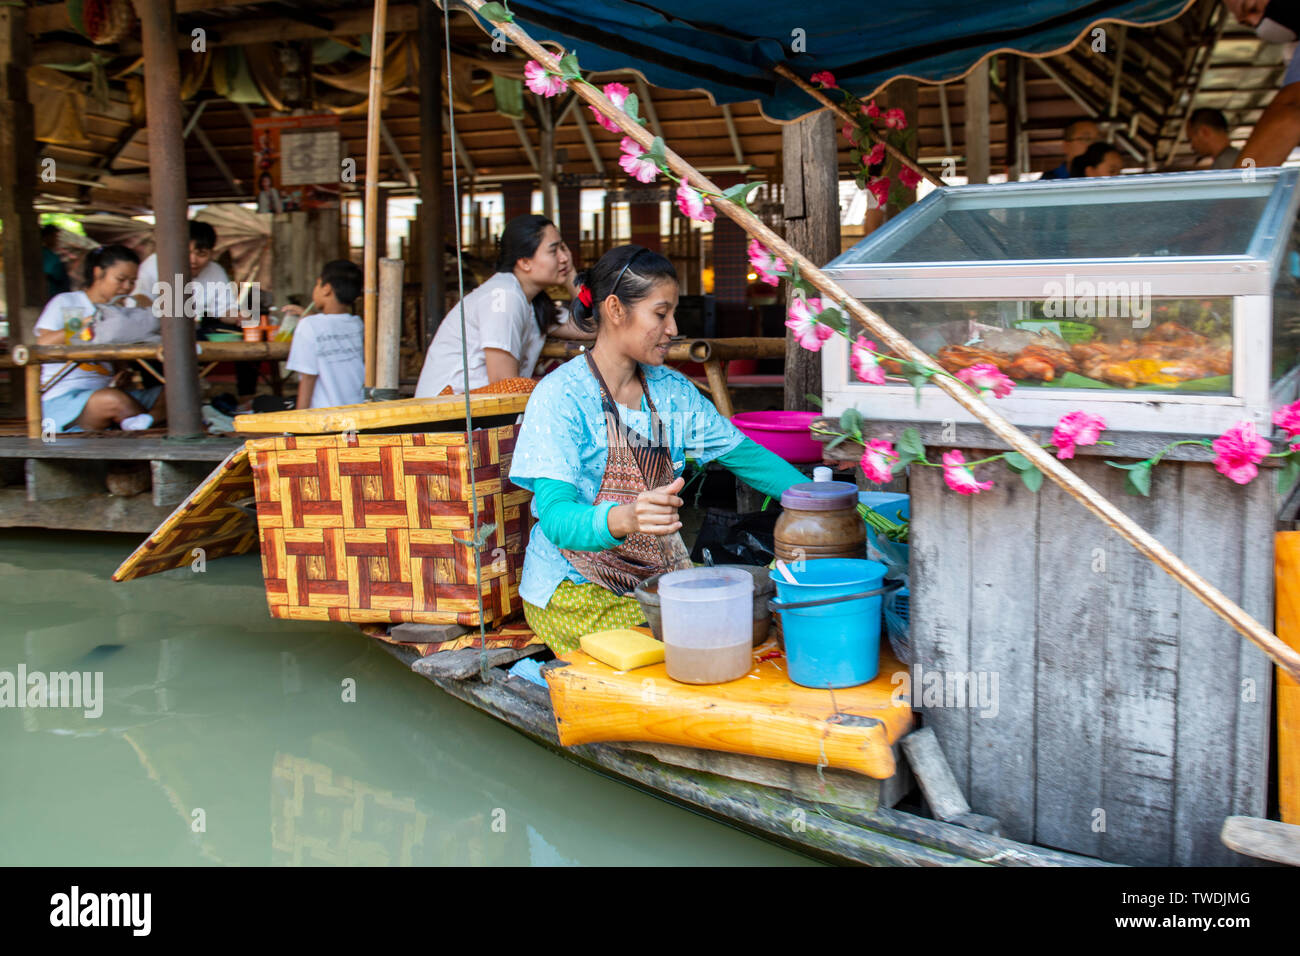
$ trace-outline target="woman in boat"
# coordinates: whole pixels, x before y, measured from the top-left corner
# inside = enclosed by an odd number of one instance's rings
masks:
[[[677,333],[674,316],[679,294],[677,275],[668,259],[642,247],[627,244],[611,250],[579,278],[572,316],[580,329],[596,332],[594,347],[543,378],[531,395],[512,460],[510,480],[534,493],[534,512],[539,520],[530,533],[520,591],[529,625],[557,654],[573,649],[584,634],[645,623],[645,617],[631,593],[639,582],[673,567],[668,537],[679,533],[682,479],[687,451],[700,466],[715,459],[759,491],[777,497],[790,485],[808,480],[792,466],[744,436],[680,372],[664,366],[670,341]]]
[[[125,430],[142,430],[163,422],[165,410],[161,386],[129,390],[121,388],[127,372],[114,375],[110,365],[83,362],[64,373],[64,362],[44,363],[41,376],[42,387],[47,386],[42,398],[42,417],[57,431],[101,430],[116,425]],[[46,304],[35,325],[38,345],[84,344],[93,341],[94,327],[101,306],[117,303],[134,289],[140,259],[132,250],[119,244],[96,248],[85,257],[85,289],[56,295]]]
[[[552,221],[537,214],[512,218],[503,231],[496,273],[447,313],[430,345],[415,394],[418,398],[463,392],[466,373],[462,356],[461,307],[465,310],[465,341],[471,392],[500,384],[507,391],[512,380],[531,378],[546,337],[587,338],[591,336],[574,330],[545,291],[551,286],[571,284],[573,272],[572,256]]]

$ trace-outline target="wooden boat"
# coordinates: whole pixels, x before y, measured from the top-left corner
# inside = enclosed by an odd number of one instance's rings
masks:
[[[593,743],[565,747],[561,744],[548,691],[524,679],[510,676],[505,665],[522,655],[517,651],[487,651],[487,660],[497,662],[481,674],[478,651],[464,650],[426,658],[410,647],[385,642],[387,652],[450,695],[503,722],[543,746],[580,765],[815,858],[839,864],[899,866],[1111,866],[1101,861],[1031,845],[892,807],[910,781],[905,773],[883,782],[860,774],[776,760],[654,743]]]

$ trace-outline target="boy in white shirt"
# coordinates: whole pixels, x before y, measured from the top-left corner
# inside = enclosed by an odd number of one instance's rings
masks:
[[[325,264],[312,292],[312,300],[319,312],[300,319],[294,331],[287,367],[300,376],[296,408],[303,409],[358,404],[364,401],[364,337],[362,320],[350,311],[363,289],[363,276],[360,268],[348,260],[336,260]]]

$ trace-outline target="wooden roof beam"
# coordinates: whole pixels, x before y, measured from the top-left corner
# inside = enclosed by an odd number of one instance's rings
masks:
[[[725,121],[727,130],[732,146],[737,163],[742,165],[746,164],[743,149],[729,105],[724,103],[721,107],[722,114]]]
[[[379,122],[381,135],[389,151],[409,185],[413,187],[418,186],[417,178],[393,136],[386,122],[381,118]]]

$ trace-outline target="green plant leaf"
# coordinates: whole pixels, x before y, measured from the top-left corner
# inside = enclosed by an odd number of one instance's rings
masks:
[[[825,451],[829,451],[834,449],[848,440],[851,436],[847,434],[841,434],[825,445]]]
[[[1149,459],[1127,470],[1126,481],[1126,491],[1131,494],[1145,497],[1149,497],[1150,491],[1151,476],[1153,464]]]
[[[665,157],[666,145],[662,137],[656,137],[653,140],[650,150],[646,154],[646,158],[655,163],[661,170],[666,168],[666,162]]]
[[[849,407],[840,415],[840,427],[846,433],[861,441],[861,426],[863,422],[863,415],[854,407]]]
[[[911,455],[911,461],[925,456],[925,447],[918,430],[914,428],[907,428],[901,433],[895,448],[902,454]]]
[[[838,334],[844,335],[847,330],[846,315],[837,308],[832,306],[824,309],[817,315],[817,321],[827,326]]]
[[[748,198],[753,191],[765,184],[759,181],[738,184],[727,189],[722,193],[722,197],[748,210]]]
[[[639,124],[643,124],[643,120],[639,115],[639,101],[636,93],[630,93],[626,98],[623,104],[622,108],[625,113]]]
[[[1007,453],[1003,456],[1006,463],[1011,470],[1018,473],[1023,472],[1036,467],[1022,454],[1014,451]]]
[[[822,399],[818,395],[811,393],[806,393],[804,399],[814,406],[819,409],[825,408]]]
[[[513,15],[507,8],[504,3],[490,2],[484,4],[478,11],[480,15],[493,21],[500,23],[511,23],[514,19]]]
[[[852,165],[856,166],[861,163],[863,154],[859,148],[852,148],[850,151],[849,157]]]
[[[1024,484],[1031,492],[1036,493],[1040,490],[1044,479],[1043,473],[1031,464],[1028,469],[1018,472]]]
[[[581,80],[581,73],[576,54],[570,52],[561,59],[559,64],[562,78],[570,82]]]
[[[1278,494],[1285,494],[1291,489],[1300,473],[1300,453],[1293,452],[1286,457],[1285,463],[1278,476]]]

